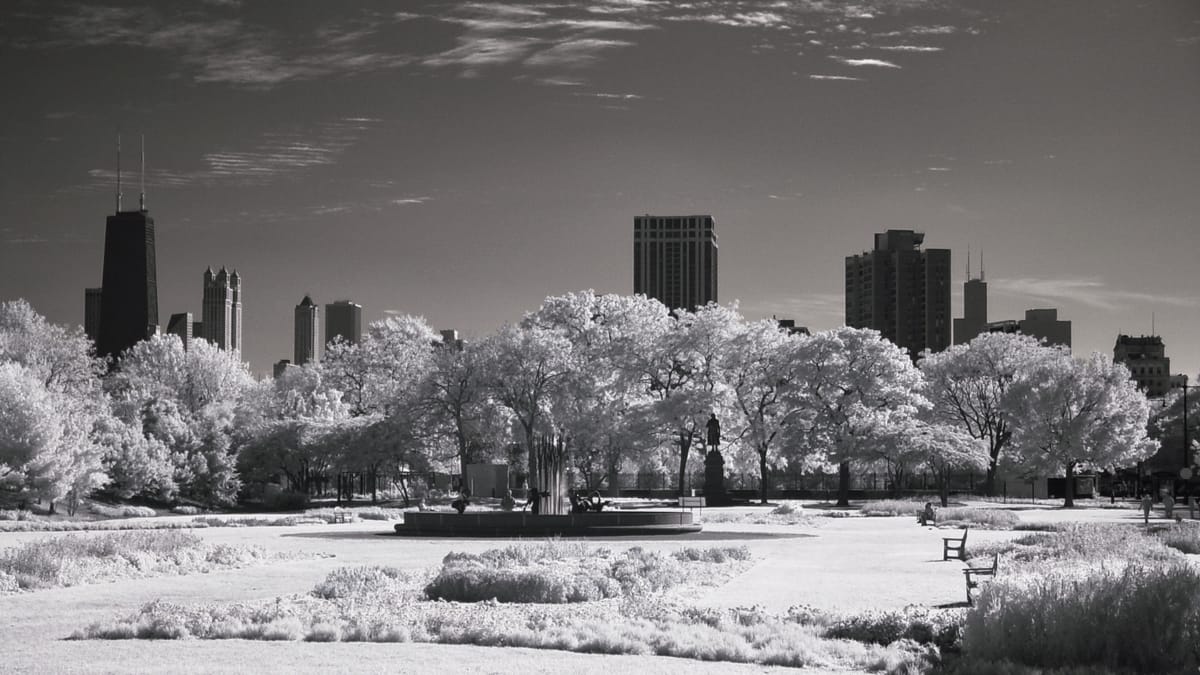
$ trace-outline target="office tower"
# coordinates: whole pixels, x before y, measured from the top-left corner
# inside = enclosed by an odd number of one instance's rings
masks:
[[[243,329],[242,314],[241,277],[235,269],[230,277],[230,286],[232,298],[230,329],[230,350],[240,352],[242,348],[242,335]]]
[[[1124,364],[1130,371],[1132,378],[1147,397],[1156,398],[1164,396],[1172,387],[1172,377],[1170,373],[1170,360],[1165,353],[1165,345],[1160,336],[1142,336],[1136,337],[1120,334],[1115,342],[1113,353],[1115,362]]]
[[[282,359],[273,364],[273,378],[278,379],[286,372],[289,367],[296,367],[288,359]]]
[[[241,278],[235,270],[231,275],[223,266],[216,274],[209,266],[204,273],[204,279],[201,330],[200,336],[223,350],[241,350]]]
[[[970,268],[970,254],[968,250],[967,271],[967,279],[963,287],[963,306],[964,310],[962,319],[953,319],[954,344],[965,344],[984,331],[988,323],[987,316],[987,285],[984,279],[983,259],[981,253],[980,274],[979,278],[972,278]]]
[[[336,338],[340,338],[349,343],[359,343],[362,333],[362,306],[347,300],[340,300],[325,306],[326,317],[325,322],[325,340],[326,344],[332,343]]]
[[[102,288],[85,288],[85,316],[84,325],[85,333],[90,340],[95,344],[98,339],[100,327],[102,304]]]
[[[1019,333],[1033,337],[1049,346],[1059,346],[1071,349],[1071,322],[1057,319],[1057,309],[1032,309],[1026,311],[1024,320],[1007,320],[988,322],[985,326],[983,332],[1004,333]]]
[[[294,309],[294,356],[293,363],[298,366],[319,360],[319,309],[309,296],[305,295],[301,302]]]
[[[116,212],[106,218],[105,242],[97,349],[98,355],[115,358],[131,346],[158,331],[158,313],[155,250],[155,225],[146,208],[144,186],[137,211],[123,211],[121,201],[120,142],[118,137]]]
[[[1025,311],[1025,318],[1019,322],[1021,333],[1038,338],[1046,344],[1052,346],[1061,346],[1070,349],[1072,341],[1071,332],[1071,322],[1066,320],[1058,320],[1057,309],[1030,309]]]
[[[914,360],[924,350],[941,351],[950,345],[950,270],[951,252],[947,249],[921,249],[925,234],[908,230],[889,230],[875,235],[874,250],[845,258],[845,299],[846,325],[856,328],[872,328],[897,345],[907,350]]]
[[[172,314],[169,319],[166,332],[169,334],[177,335],[181,339],[184,350],[188,349],[193,337],[193,315],[189,312]]]
[[[634,293],[657,299],[671,309],[693,309],[718,300],[718,249],[714,218],[709,215],[681,216],[661,216],[645,215],[634,218]]]
[[[440,347],[453,349],[457,351],[462,351],[465,346],[465,341],[459,337],[458,331],[453,329],[440,330],[442,341],[436,344]]]

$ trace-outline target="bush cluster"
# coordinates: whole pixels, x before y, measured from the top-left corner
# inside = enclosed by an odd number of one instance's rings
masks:
[[[140,517],[153,517],[157,516],[157,512],[152,508],[144,506],[125,505],[109,506],[98,503],[93,503],[90,507],[91,511],[96,514],[109,519]]]
[[[1195,673],[1200,666],[1200,655],[1195,646],[1200,643],[1200,572],[1184,562],[1158,566],[1137,561],[1122,565],[1041,565],[1031,573],[999,578],[982,591],[974,609],[967,614],[963,629],[963,654],[968,663],[1008,661],[1036,668],[1091,667],[1142,673]]]
[[[259,549],[207,544],[194,534],[177,530],[162,531],[132,531],[85,537],[72,535],[30,542],[0,552],[0,591],[30,590],[76,585],[121,579],[185,573],[240,566],[263,559],[266,554]]]

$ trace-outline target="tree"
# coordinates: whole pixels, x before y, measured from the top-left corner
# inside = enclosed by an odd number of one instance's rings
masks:
[[[790,360],[793,338],[779,328],[775,320],[763,320],[740,326],[729,342],[721,360],[721,374],[733,394],[734,408],[737,412],[743,428],[743,442],[753,449],[757,457],[760,480],[760,502],[766,505],[768,488],[768,467],[774,460],[774,452],[789,418],[790,411],[786,394],[793,385]]]
[[[622,464],[636,451],[653,447],[652,434],[641,424],[646,418],[635,413],[647,402],[645,392],[637,377],[624,367],[630,355],[631,339],[639,326],[665,316],[665,306],[644,296],[600,295],[588,290],[546,298],[539,310],[526,316],[522,325],[556,331],[569,341],[578,366],[563,381],[550,405],[556,429],[564,436],[570,463],[578,470],[589,490],[599,489],[606,480],[611,496],[619,493],[619,474]]]
[[[656,421],[659,432],[678,449],[678,491],[683,496],[687,485],[687,467],[692,444],[702,433],[709,415],[715,413],[728,418],[730,393],[718,374],[720,358],[740,318],[735,309],[711,304],[695,311],[677,310],[669,317],[663,309],[648,314],[646,322],[633,326],[625,367],[641,383],[647,398],[644,414]]]
[[[1076,359],[1058,350],[1052,357],[1039,360],[1013,384],[1007,405],[1013,429],[1012,443],[1024,469],[1045,474],[1062,472],[1066,479],[1065,507],[1073,507],[1075,471],[1081,468],[1107,469],[1133,464],[1152,455],[1158,445],[1146,436],[1150,410],[1148,400],[1136,387],[1127,368],[1096,352],[1086,359]]]
[[[919,364],[926,381],[925,393],[932,404],[931,420],[956,426],[972,437],[982,440],[987,444],[989,459],[986,469],[986,490],[989,495],[995,495],[995,480],[997,467],[1013,434],[1008,417],[1008,400],[1011,385],[1039,359],[1051,357],[1055,348],[1042,346],[1035,338],[1018,334],[983,333],[968,343],[953,346],[942,352],[924,354]]]
[[[850,463],[870,456],[870,446],[910,421],[927,402],[920,394],[921,376],[905,352],[873,330],[844,327],[819,333],[798,341],[791,358],[794,370],[794,386],[789,394],[795,420],[788,428],[792,448],[821,456],[825,462],[839,466],[839,506],[849,506]]]
[[[486,385],[492,397],[512,413],[524,437],[530,479],[537,475],[535,444],[537,436],[553,430],[553,421],[550,416],[550,405],[564,379],[575,370],[574,356],[570,341],[557,332],[534,326],[516,326],[508,325],[482,342],[480,346],[486,374]]]
[[[444,456],[456,458],[460,473],[465,476],[467,464],[480,461],[488,438],[495,434],[497,429],[507,429],[509,425],[495,415],[496,407],[490,399],[484,370],[485,364],[480,348],[473,344],[467,344],[461,349],[445,345],[434,352],[431,369],[421,384],[419,399],[428,433],[433,436],[435,445],[440,438],[442,447],[450,446]]]
[[[27,412],[47,403],[51,407],[38,413],[45,416],[43,431],[52,428],[55,439],[31,445],[17,441],[10,450],[18,453],[37,448],[18,469],[8,466],[9,480],[15,480],[26,493],[49,500],[52,512],[56,501],[70,496],[72,507],[78,498],[104,482],[100,466],[100,448],[96,445],[97,423],[108,411],[98,377],[106,370],[106,361],[94,357],[90,342],[79,328],[69,329],[49,323],[24,300],[0,303],[0,364],[21,367],[22,373],[10,369],[8,376],[10,394],[37,382],[25,407]],[[19,401],[8,411],[15,416],[12,423],[20,424]]]
[[[913,419],[904,424],[894,426],[891,432],[881,437],[875,454],[888,468],[893,485],[898,495],[904,476],[908,470],[926,469],[933,474],[939,493],[940,502],[943,507],[948,505],[950,479],[952,472],[964,470],[981,470],[987,466],[988,456],[986,443],[964,432],[959,426]],[[930,413],[927,409],[921,416],[928,417]]]
[[[238,447],[236,441],[238,411],[246,394],[255,391],[255,382],[237,353],[221,350],[204,340],[193,340],[186,351],[177,335],[165,335],[137,343],[123,354],[114,373],[105,383],[116,415],[126,423],[140,428],[147,438],[155,439],[167,447],[171,454],[174,481],[180,495],[213,505],[233,503],[240,485],[235,468]],[[137,470],[130,467],[116,467],[112,462],[136,459],[136,455],[109,452],[110,469],[130,476]]]
[[[435,345],[440,339],[422,317],[403,315],[371,323],[359,344],[338,340],[328,346],[321,366],[332,388],[341,391],[354,417],[379,413],[389,415],[401,407],[411,404],[419,383],[431,368]]]

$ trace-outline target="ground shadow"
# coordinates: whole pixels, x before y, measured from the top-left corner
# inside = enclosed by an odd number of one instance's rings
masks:
[[[595,536],[565,536],[560,538],[567,540],[630,541],[664,540],[677,541],[721,541],[811,538],[819,535],[796,533],[755,532],[702,532],[678,534],[658,534]],[[486,536],[475,534],[464,536],[433,536],[426,534],[405,535],[383,531],[358,531],[337,532],[310,532],[283,534],[282,537],[325,539],[337,540],[390,538],[404,540],[436,540],[440,541],[457,540],[533,540],[542,541],[550,537],[542,536],[523,537],[518,533],[494,536]]]

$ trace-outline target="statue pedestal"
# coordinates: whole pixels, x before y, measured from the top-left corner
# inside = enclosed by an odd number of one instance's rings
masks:
[[[725,490],[724,483],[724,461],[720,452],[714,449],[709,451],[705,458],[705,472],[704,493],[706,506],[717,506],[731,503],[731,500]]]

